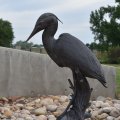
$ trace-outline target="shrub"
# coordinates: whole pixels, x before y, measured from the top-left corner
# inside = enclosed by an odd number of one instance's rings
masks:
[[[109,63],[112,64],[120,64],[120,47],[113,47],[115,48],[111,48],[109,51],[108,55]]]

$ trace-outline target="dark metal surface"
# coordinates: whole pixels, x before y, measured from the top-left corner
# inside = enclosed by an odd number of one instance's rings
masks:
[[[87,106],[88,108],[90,104],[89,103],[90,97],[92,90],[93,89],[90,89],[89,83],[88,83],[86,78],[85,77],[81,75],[80,70],[79,72],[73,71],[73,73],[74,85],[69,78],[69,81],[68,79],[70,86],[70,87],[73,91],[73,93],[72,97],[74,97],[71,101],[73,102],[69,103],[73,106],[72,107],[68,107],[70,108],[62,113],[64,114],[62,114],[56,119],[59,120],[84,120],[86,118],[92,117],[91,116],[90,112],[85,112],[87,108]]]
[[[89,86],[85,77],[88,77],[98,79],[102,84],[102,85],[106,87],[106,83],[102,68],[99,62],[95,56],[88,47],[84,45],[82,41],[81,41],[75,37],[67,33],[65,33],[61,34],[57,40],[54,37],[58,27],[58,20],[60,21],[54,14],[50,13],[44,13],[39,17],[33,30],[31,34],[28,38],[27,41],[37,33],[42,30],[44,30],[42,37],[43,44],[48,54],[55,63],[60,67],[69,67],[72,71],[73,72],[74,84],[76,81],[77,85],[75,83],[74,85],[74,89],[75,87],[73,98],[70,103],[68,107],[65,111],[65,117],[61,119],[64,120],[83,120],[84,118],[83,116],[85,112],[86,106],[89,100],[90,96],[90,90]],[[72,103],[73,107],[73,109],[69,112],[67,112]],[[78,77],[77,78],[75,77],[74,76],[74,75]],[[81,95],[82,97],[82,98],[80,97]],[[76,115],[77,117],[74,116]],[[84,102],[83,100],[84,98]]]

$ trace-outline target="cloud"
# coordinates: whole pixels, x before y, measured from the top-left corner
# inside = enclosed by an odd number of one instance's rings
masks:
[[[14,29],[15,37],[15,42],[19,40],[25,40],[31,32],[33,28],[35,23],[39,16],[40,15],[45,12],[50,12],[54,13],[62,20],[64,24],[63,25],[59,24],[59,28],[56,37],[57,38],[59,34],[64,32],[68,32],[78,37],[79,38],[85,39],[86,41],[90,41],[92,40],[92,36],[91,32],[89,28],[89,20],[90,12],[100,7],[101,6],[114,3],[113,0],[109,0],[109,2],[105,0],[91,0],[87,1],[83,0],[59,0],[61,1],[53,0],[29,0],[22,0],[18,1],[14,0],[10,1],[11,0],[3,0],[5,1],[0,1],[1,6],[0,9],[0,15],[3,19],[8,20],[12,23]],[[41,43],[41,33],[37,35],[32,39],[31,40],[32,42],[35,41],[35,43]]]

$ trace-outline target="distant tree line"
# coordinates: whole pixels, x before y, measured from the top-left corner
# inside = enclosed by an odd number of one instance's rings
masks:
[[[43,46],[44,45],[33,44],[31,41],[30,43],[26,42],[19,40],[21,41],[18,41],[14,44],[13,45],[14,49],[16,46],[20,46],[22,50],[29,50],[33,47],[39,48]]]

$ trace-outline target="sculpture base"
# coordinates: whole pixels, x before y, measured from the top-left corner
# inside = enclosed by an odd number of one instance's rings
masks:
[[[86,113],[85,112],[87,108],[87,106],[88,108],[90,104],[89,103],[90,98],[92,89],[91,90],[88,82],[86,78],[84,76],[81,82],[81,80],[74,79],[74,86],[71,81],[72,80],[69,80],[70,86],[70,87],[73,91],[73,99],[71,101],[71,105],[68,110],[68,107],[65,112],[56,119],[58,120],[84,120],[86,118],[90,117],[90,112]]]

